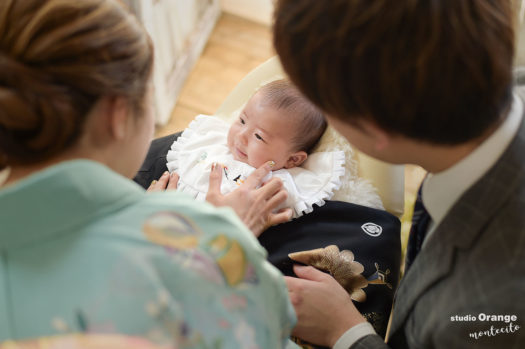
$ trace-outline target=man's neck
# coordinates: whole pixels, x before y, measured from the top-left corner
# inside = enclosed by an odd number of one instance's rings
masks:
[[[456,145],[452,145],[418,144],[419,150],[414,160],[414,163],[422,167],[427,171],[431,173],[436,173],[444,171],[452,167],[470,154],[495,132],[504,120],[504,118],[499,122],[490,128],[481,136],[468,142]]]
[[[468,143],[454,146],[429,146],[428,148],[421,152],[421,157],[413,161],[430,173],[436,173],[444,171],[452,167],[466,157],[473,151],[476,149],[479,144]]]

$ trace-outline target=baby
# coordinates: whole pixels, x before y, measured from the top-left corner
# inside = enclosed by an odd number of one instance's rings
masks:
[[[300,93],[295,87],[285,80],[276,80],[262,87],[249,100],[237,119],[230,127],[227,138],[227,145],[235,160],[243,162],[257,168],[269,161],[276,162],[272,170],[289,169],[301,165],[307,158],[311,150],[315,146],[327,127],[323,114],[306,99]]]
[[[285,80],[277,80],[262,86],[249,100],[235,121],[230,125],[218,118],[199,115],[173,144],[167,156],[167,166],[169,170],[177,172],[180,177],[178,189],[204,201],[209,182],[209,174],[214,163],[220,164],[224,170],[220,191],[225,194],[234,190],[257,168],[269,161],[273,161],[274,165],[268,179],[274,176],[281,178],[288,193],[288,199],[283,207],[293,207],[294,218],[312,211],[314,204],[321,205],[332,196],[333,192],[340,184],[339,179],[344,173],[344,155],[343,151],[315,153],[309,158],[310,153],[317,143],[327,127],[323,114],[304,97],[292,84]]]

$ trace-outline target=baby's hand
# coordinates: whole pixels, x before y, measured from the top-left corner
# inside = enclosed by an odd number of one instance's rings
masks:
[[[149,187],[148,186],[147,192],[155,192],[169,190],[176,190],[178,181],[179,181],[179,177],[177,173],[173,172],[171,174],[166,170],[157,182],[157,180],[152,181]]]

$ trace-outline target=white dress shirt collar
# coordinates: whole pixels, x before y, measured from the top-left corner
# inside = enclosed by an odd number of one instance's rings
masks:
[[[516,134],[520,126],[523,112],[523,104],[520,98],[514,93],[511,109],[505,120],[497,130],[478,147],[466,157],[451,167],[444,171],[428,175],[423,183],[422,192],[423,203],[432,219],[432,223],[429,232],[433,231],[439,224],[446,215],[449,210],[465,191],[467,190],[476,182],[496,163],[508,146]]]

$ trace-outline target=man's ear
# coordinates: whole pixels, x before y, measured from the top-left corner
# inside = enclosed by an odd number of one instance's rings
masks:
[[[284,168],[288,168],[287,169],[299,166],[306,160],[308,156],[306,152],[302,151],[298,151],[290,155],[288,159],[285,164]]]
[[[374,123],[369,121],[363,121],[360,125],[363,131],[373,140],[374,148],[377,151],[381,151],[385,149],[389,146],[391,140],[391,136],[386,132]]]

